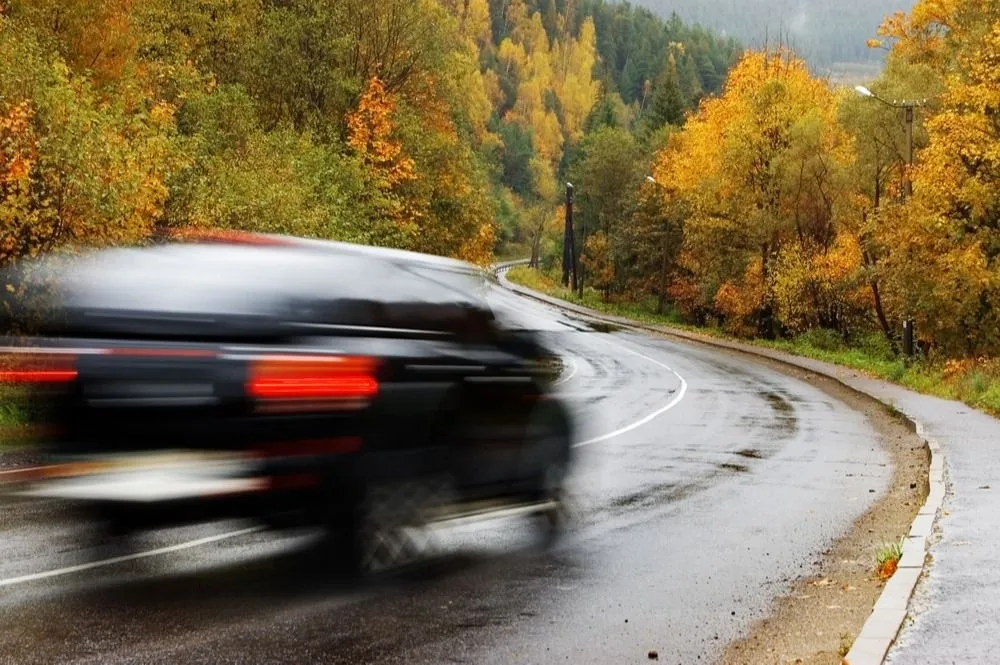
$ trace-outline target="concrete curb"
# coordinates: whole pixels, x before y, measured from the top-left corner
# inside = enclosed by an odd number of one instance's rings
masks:
[[[925,426],[915,417],[900,412],[910,426],[925,443],[930,457],[928,497],[912,523],[910,531],[903,541],[903,555],[896,572],[886,583],[870,615],[846,656],[842,659],[842,665],[879,665],[883,663],[905,620],[910,600],[926,567],[929,539],[945,497],[944,456],[940,443],[928,435]],[[664,335],[769,359],[837,381],[846,388],[898,411],[894,405],[832,373],[800,361],[795,357],[784,353],[656,325],[645,324],[591,310],[511,283],[504,274],[511,266],[528,263],[528,260],[498,264],[490,270],[501,286],[513,292],[571,312],[627,328]]]

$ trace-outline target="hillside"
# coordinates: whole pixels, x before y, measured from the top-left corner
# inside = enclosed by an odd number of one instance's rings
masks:
[[[844,71],[848,64],[880,64],[884,53],[866,47],[866,40],[872,37],[885,15],[898,11],[909,11],[915,0],[636,0],[639,5],[646,6],[665,18],[676,12],[684,21],[693,22],[735,37],[752,46],[781,39],[791,43],[816,72]]]
[[[607,125],[621,128],[646,146],[707,94],[718,91],[741,47],[733,41],[642,9],[592,0],[382,0],[108,0],[96,8],[92,0],[0,0],[0,60],[11,65],[0,68],[0,261],[14,261],[70,243],[101,245],[140,242],[162,230],[208,227],[282,232],[403,248],[488,262],[498,245],[531,243],[561,197],[560,181],[589,135]]]

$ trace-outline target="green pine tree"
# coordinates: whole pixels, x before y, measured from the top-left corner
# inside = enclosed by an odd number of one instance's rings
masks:
[[[686,106],[675,61],[671,54],[665,68],[654,87],[652,104],[646,118],[647,128],[654,131],[667,124],[674,125],[680,125],[683,121]]]

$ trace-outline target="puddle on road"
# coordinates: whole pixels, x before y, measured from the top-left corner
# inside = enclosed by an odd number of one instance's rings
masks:
[[[782,412],[791,412],[795,409],[790,402],[784,397],[776,393],[768,392],[763,394],[763,397],[768,401],[770,406],[777,411]]]
[[[586,325],[594,331],[602,333],[610,333],[623,330],[623,327],[617,325],[599,321],[585,321]]]
[[[742,457],[750,459],[762,459],[765,457],[764,453],[756,449],[750,448],[737,451],[736,454]]]
[[[610,505],[614,508],[625,508],[630,509],[650,507],[656,505],[664,504],[682,499],[696,492],[698,488],[696,485],[687,485],[672,483],[663,483],[649,486],[640,491],[631,493],[617,497],[611,500]]]
[[[783,396],[775,392],[760,392],[760,396],[764,398],[770,408],[770,412],[765,415],[761,414],[745,415],[740,418],[741,426],[749,429],[764,428],[773,434],[777,434],[782,438],[789,438],[798,432],[798,419],[795,413],[795,408],[791,402]],[[752,457],[752,455],[743,455],[747,457]]]

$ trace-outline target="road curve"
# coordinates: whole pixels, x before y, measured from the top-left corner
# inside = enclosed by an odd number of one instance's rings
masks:
[[[321,575],[308,535],[278,538],[230,523],[167,530],[149,535],[142,549],[151,556],[69,571],[83,556],[101,561],[100,550],[81,551],[82,534],[53,504],[3,499],[0,517],[0,663],[555,663],[640,662],[652,648],[668,663],[711,662],[782,594],[796,577],[809,573],[821,552],[879,497],[891,477],[888,459],[864,417],[805,382],[720,351],[607,328],[495,288],[488,297],[500,316],[541,332],[565,360],[560,386],[582,424],[572,484],[580,511],[578,527],[552,551],[536,552],[523,522],[491,521],[444,534],[446,554],[419,578],[353,587]]]

